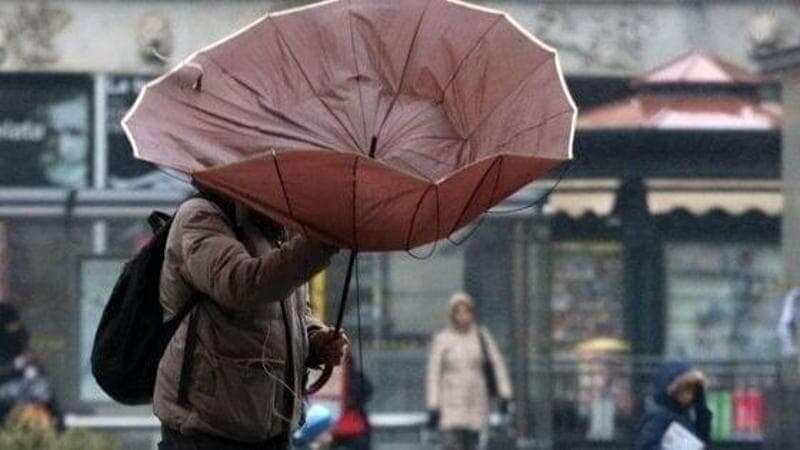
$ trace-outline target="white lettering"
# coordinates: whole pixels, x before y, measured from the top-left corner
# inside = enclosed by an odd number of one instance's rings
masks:
[[[19,122],[8,120],[0,122],[0,140],[18,142],[40,142],[45,140],[47,128],[44,124],[31,121],[23,121]]]

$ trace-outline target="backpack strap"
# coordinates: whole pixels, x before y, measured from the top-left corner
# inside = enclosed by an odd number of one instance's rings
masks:
[[[188,314],[190,315],[184,347],[178,386],[178,404],[185,406],[188,405],[188,391],[190,374],[192,373],[194,362],[194,351],[196,347],[197,340],[197,321],[198,316],[194,308],[197,302],[193,300],[183,309],[188,310],[184,315]],[[181,321],[184,318],[180,317]]]

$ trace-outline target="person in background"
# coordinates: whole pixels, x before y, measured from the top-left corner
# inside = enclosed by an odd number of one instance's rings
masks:
[[[675,423],[683,427],[704,443],[708,443],[710,438],[712,414],[706,404],[705,394],[706,378],[699,370],[684,362],[668,362],[661,367],[654,380],[655,394],[648,406],[641,424],[637,440],[635,446],[635,450],[662,450],[662,441],[670,426]]]
[[[16,308],[8,303],[0,303],[0,427],[11,419],[46,426],[52,426],[62,430],[61,415],[50,384],[44,372],[34,359],[28,348],[29,335]]]
[[[491,399],[498,398],[501,412],[507,415],[512,393],[511,385],[505,362],[490,332],[476,323],[473,302],[469,294],[457,293],[451,298],[449,308],[450,326],[437,334],[433,340],[427,365],[426,400],[429,416],[428,426],[441,430],[445,450],[470,450],[478,448],[481,433],[488,429]]]
[[[366,406],[372,394],[373,386],[362,370],[355,366],[353,358],[348,357],[346,369],[348,373],[346,377],[347,382],[344,409],[338,421],[332,431],[332,450],[369,450],[371,446],[371,429]]]
[[[798,352],[797,345],[798,314],[800,313],[800,288],[791,288],[783,298],[783,303],[781,315],[779,320],[778,331],[781,341],[782,351],[783,357],[792,358],[796,357]]]

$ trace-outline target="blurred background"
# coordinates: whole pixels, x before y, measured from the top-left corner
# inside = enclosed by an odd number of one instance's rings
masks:
[[[509,365],[515,392],[512,420],[498,425],[489,442],[512,442],[516,448],[629,449],[655,367],[665,359],[688,359],[710,377],[709,406],[715,414],[712,448],[791,449],[800,425],[800,379],[796,355],[793,297],[786,295],[800,280],[800,3],[776,0],[507,0],[477,2],[509,13],[526,28],[558,50],[570,90],[581,111],[575,144],[575,160],[543,206],[518,210],[549,191],[555,179],[529,188],[483,219],[470,238],[459,245],[441,243],[430,258],[426,248],[411,253],[363,254],[359,261],[359,285],[347,310],[346,327],[353,336],[360,327],[364,371],[375,388],[368,406],[375,449],[423,448],[432,444],[425,430],[424,371],[431,335],[447,325],[447,299],[457,290],[473,295],[479,320],[494,334]],[[191,191],[187,185],[135,159],[119,122],[146,82],[172,68],[192,52],[239,29],[264,14],[309,2],[250,0],[90,0],[4,1],[0,1],[0,301],[16,305],[31,336],[30,348],[48,374],[68,428],[108,432],[126,449],[155,448],[159,430],[149,408],[127,408],[112,403],[93,383],[88,360],[97,321],[122,264],[151,236],[144,219],[154,209],[170,211]],[[343,257],[314,282],[314,310],[330,317],[336,310],[347,260]]]

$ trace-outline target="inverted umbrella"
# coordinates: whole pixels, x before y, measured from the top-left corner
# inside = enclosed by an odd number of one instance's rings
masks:
[[[512,193],[570,157],[575,108],[564,85],[555,53],[501,13],[450,0],[338,0],[265,16],[240,32],[195,54],[170,73],[149,84],[123,122],[137,157],[191,175],[196,185],[236,199],[290,227],[337,246],[366,251],[399,250],[413,248],[448,236]]]
[[[148,84],[123,122],[137,157],[190,175],[195,185],[243,203],[289,227],[329,243],[363,252],[409,249],[447,237],[514,192],[570,157],[576,109],[566,89],[555,53],[504,14],[453,0],[335,0],[265,16],[237,33],[191,56],[173,71]]]

